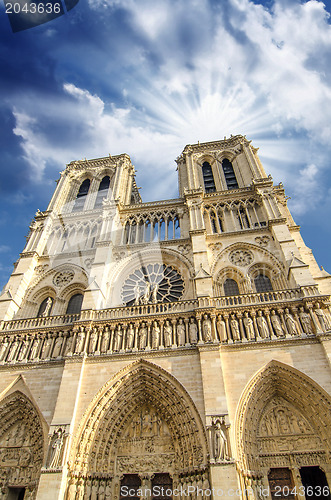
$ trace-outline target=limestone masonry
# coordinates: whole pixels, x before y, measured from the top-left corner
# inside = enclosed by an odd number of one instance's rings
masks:
[[[274,185],[271,176],[267,176],[251,142],[239,135],[225,140],[186,146],[178,158],[179,198],[143,204],[135,180],[135,170],[128,154],[70,162],[62,173],[46,212],[38,211],[30,227],[27,243],[0,298],[0,499],[77,500],[171,499],[179,496],[193,500],[208,498],[278,499],[327,498],[331,477],[331,356],[330,275],[318,266],[311,251],[307,248],[290,213],[283,185]]]

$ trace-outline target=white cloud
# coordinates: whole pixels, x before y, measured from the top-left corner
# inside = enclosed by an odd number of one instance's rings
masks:
[[[302,192],[307,192],[309,184],[318,194],[318,174],[312,177],[313,167],[307,165],[308,146],[311,153],[320,145],[327,151],[331,137],[331,87],[319,58],[320,53],[331,50],[331,29],[323,3],[317,1],[281,3],[276,1],[271,11],[248,0],[230,0],[226,17],[221,5],[213,11],[206,0],[161,0],[157,3],[151,0],[89,0],[90,9],[127,9],[130,27],[144,38],[145,45],[138,47],[134,37],[129,51],[130,41],[116,57],[128,63],[131,79],[122,80],[120,66],[112,85],[118,84],[118,91],[126,100],[126,105],[107,102],[107,98],[68,82],[63,85],[63,100],[46,104],[42,97],[30,104],[22,100],[14,112],[16,120],[15,134],[21,137],[25,157],[31,166],[32,175],[39,181],[49,159],[62,167],[72,159],[127,152],[132,156],[139,171],[138,184],[148,184],[151,172],[161,180],[146,197],[167,197],[169,192],[173,193],[176,180],[173,160],[187,143],[207,141],[238,133],[246,134],[250,139],[258,136],[261,156],[266,160],[265,169],[288,185],[293,193],[293,207],[299,213],[320,201],[320,196],[305,196],[305,204],[301,203]],[[57,122],[65,114],[68,128],[78,130],[75,141],[70,144],[58,144],[36,125],[50,115]],[[318,173],[322,174],[326,159],[321,155],[313,160]],[[189,42],[182,42],[183,30]],[[311,145],[307,144],[307,136],[311,138]],[[149,57],[148,48],[155,58]]]

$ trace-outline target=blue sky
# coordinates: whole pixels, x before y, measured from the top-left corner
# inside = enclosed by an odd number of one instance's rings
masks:
[[[0,127],[1,169],[0,186],[0,288],[7,282],[13,265],[23,247],[29,224],[37,209],[45,210],[60,172],[71,160],[128,153],[137,169],[137,182],[144,201],[177,197],[177,175],[174,161],[186,144],[220,139],[231,134],[245,134],[256,146],[267,173],[271,173],[276,182],[283,181],[290,197],[289,206],[308,246],[312,248],[319,264],[331,273],[331,181],[330,162],[331,140],[331,49],[330,2],[281,0],[263,2],[240,0],[80,0],[77,6],[65,15],[39,27],[13,34],[4,10],[4,4],[0,2]]]

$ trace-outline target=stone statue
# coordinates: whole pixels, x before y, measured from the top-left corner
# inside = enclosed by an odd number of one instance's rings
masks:
[[[249,293],[254,293],[253,281],[252,280],[251,276],[248,274],[246,274],[245,278],[245,282],[248,294]]]
[[[41,353],[41,357],[42,359],[46,359],[50,357],[50,352],[52,343],[52,339],[50,335],[48,335],[44,340],[44,342]]]
[[[247,311],[244,313],[244,317],[243,321],[245,328],[248,340],[255,340],[255,334],[253,320],[248,316],[248,312]]]
[[[286,308],[285,311],[285,317],[284,315],[286,325],[289,333],[291,334],[289,335],[298,335],[298,332],[296,323],[288,308]]]
[[[83,500],[84,494],[84,479],[82,478],[80,478],[78,482],[77,489],[76,499],[74,500]]]
[[[79,330],[76,339],[75,353],[77,354],[81,353],[84,347],[84,342],[85,334],[84,329],[83,327],[79,327]]]
[[[152,335],[152,349],[158,349],[159,345],[160,335],[160,329],[156,321],[153,322]]]
[[[234,341],[240,341],[241,339],[240,334],[238,321],[236,319],[234,314],[232,314],[231,317],[230,323],[232,335]]]
[[[256,320],[259,331],[259,334],[262,339],[269,338],[269,330],[267,321],[262,314],[262,312],[260,309],[258,312],[258,316]]]
[[[157,295],[159,286],[158,284],[154,284],[152,290],[152,302],[155,303],[157,302]]]
[[[147,340],[147,330],[145,322],[143,322],[139,331],[139,349],[144,349],[146,348]]]
[[[58,335],[55,341],[54,347],[53,350],[52,357],[56,358],[59,357],[60,357],[62,345],[63,339],[64,338],[60,335]]]
[[[39,338],[41,337],[36,337],[33,341],[31,350],[30,351],[29,359],[31,360],[36,359],[38,352],[40,344],[41,339]]]
[[[44,312],[42,314],[43,317],[46,317],[50,315],[50,312],[52,307],[53,301],[51,297],[48,297],[46,302],[46,306]]]
[[[212,333],[211,322],[207,314],[204,314],[204,318],[202,322],[202,326],[203,338],[205,342],[212,342]]]
[[[55,468],[61,466],[60,460],[61,456],[61,452],[63,443],[63,436],[64,432],[61,428],[54,432],[51,444],[51,451],[49,463],[49,468]]]
[[[169,321],[170,320],[166,320],[165,323],[163,331],[164,331],[164,339],[165,347],[171,347],[172,343],[172,326]]]
[[[123,331],[121,328],[121,324],[120,326],[119,324],[115,334],[115,338],[113,350],[116,351],[122,350],[121,349],[122,347]]]
[[[139,285],[140,284],[136,284],[134,288],[134,294],[135,298],[134,305],[139,305],[141,301],[142,290],[141,289]]]
[[[98,488],[98,482],[97,480],[93,480],[91,490],[91,500],[97,500]]]
[[[18,361],[22,361],[26,356],[29,345],[29,341],[28,338],[24,338],[22,341],[21,347],[19,351],[17,359]]]
[[[76,494],[76,482],[74,478],[70,479],[67,496],[67,500],[75,500]]]
[[[317,317],[321,327],[322,331],[326,332],[327,331],[331,329],[327,316],[325,314],[321,308],[320,310],[320,304],[318,303],[316,303],[315,313]]]
[[[7,336],[5,339],[4,337],[0,346],[0,361],[4,361],[3,360],[8,346],[9,344]]]
[[[313,330],[310,315],[307,313],[306,313],[303,307],[300,307],[299,317],[300,319],[303,330],[306,335],[313,334]]]
[[[16,355],[17,350],[19,343],[18,339],[15,337],[14,337],[9,350],[7,358],[7,361],[13,361]]]
[[[284,336],[285,334],[279,317],[276,315],[275,310],[272,310],[271,313],[270,319],[275,332],[275,334],[277,337]]]
[[[129,348],[131,351],[134,346],[134,336],[135,334],[133,325],[131,323],[128,325],[127,334],[127,342],[126,346],[128,350]]]
[[[191,317],[190,319],[189,328],[189,335],[190,343],[193,344],[197,344],[198,340],[198,328],[194,318]]]
[[[150,298],[150,294],[151,286],[150,282],[146,281],[145,284],[145,291],[143,296],[142,299],[143,304],[148,304]]]
[[[104,481],[101,481],[99,486],[98,495],[98,500],[104,500],[105,498],[105,485]]]
[[[95,328],[93,328],[90,334],[89,345],[89,347],[88,352],[91,354],[95,352],[97,343],[97,329]]]
[[[71,336],[67,337],[67,338],[65,350],[65,354],[68,355],[72,355],[73,345],[73,336]]]
[[[109,340],[110,336],[109,327],[106,326],[103,332],[103,335],[101,345],[101,351],[102,353],[106,353],[108,349],[109,344]]]
[[[215,461],[223,461],[228,459],[229,458],[228,449],[227,439],[225,431],[225,426],[223,425],[219,422],[217,422],[214,426],[214,455]]]
[[[182,319],[180,318],[178,323],[177,326],[177,335],[178,345],[181,346],[185,345],[185,326]]]

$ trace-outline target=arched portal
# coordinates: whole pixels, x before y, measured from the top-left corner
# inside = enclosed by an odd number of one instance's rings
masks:
[[[15,391],[3,399],[0,403],[0,484],[1,492],[8,498],[25,498],[34,499],[36,495],[39,480],[44,457],[44,433],[41,419],[35,407],[25,394],[20,391]]]
[[[277,361],[272,361],[253,377],[245,389],[237,409],[236,420],[236,441],[237,453],[243,488],[252,487],[258,494],[256,488],[268,488],[272,498],[275,491],[284,488],[289,496],[288,490],[302,486],[302,478],[307,476],[307,466],[318,482],[318,475],[322,474],[325,480],[330,476],[330,460],[329,453],[331,442],[331,427],[330,423],[331,397],[319,385],[307,376],[294,368]]]
[[[169,482],[169,477],[177,484],[185,484],[194,477],[196,482],[206,485],[207,473],[207,441],[202,421],[192,400],[181,384],[167,372],[154,364],[140,360],[121,371],[100,390],[90,405],[83,418],[78,431],[76,440],[73,444],[71,461],[73,465],[68,486],[68,499],[81,486],[76,478],[81,477],[85,482],[85,492],[89,499],[89,491],[109,488],[114,496],[118,496],[121,480],[131,481],[137,486],[140,479],[142,487],[152,483],[153,479]]]

